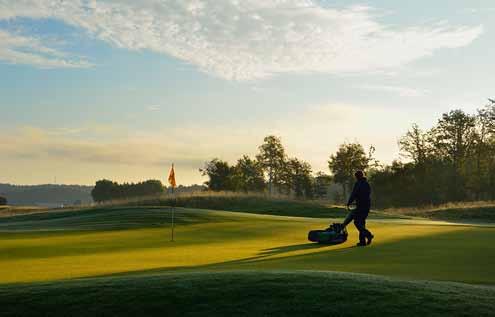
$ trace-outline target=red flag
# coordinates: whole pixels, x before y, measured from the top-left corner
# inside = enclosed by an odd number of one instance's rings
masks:
[[[175,173],[174,168],[174,164],[172,164],[172,167],[169,174],[168,181],[172,188],[175,188],[176,186]]]

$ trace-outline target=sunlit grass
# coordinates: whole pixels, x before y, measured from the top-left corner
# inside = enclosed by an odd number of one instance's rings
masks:
[[[353,248],[358,236],[355,229],[351,226],[349,242],[336,246],[320,246],[306,242],[307,233],[310,229],[326,227],[328,220],[318,219],[281,217],[212,211],[177,209],[176,242],[170,242],[170,208],[137,208],[129,207],[75,212],[32,215],[0,220],[0,279],[2,283],[43,281],[82,277],[156,271],[176,272],[185,271],[260,270],[310,270],[358,272],[412,278],[460,281],[475,283],[495,283],[495,247],[492,242],[495,238],[495,228],[436,225],[424,223],[404,224],[375,221],[369,225],[377,237],[371,248]]]

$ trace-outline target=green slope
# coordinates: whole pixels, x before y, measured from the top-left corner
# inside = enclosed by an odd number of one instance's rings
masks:
[[[264,195],[233,193],[216,193],[207,192],[203,193],[196,193],[192,195],[178,195],[177,197],[169,196],[134,201],[128,203],[129,205],[140,206],[176,206],[185,208],[215,210],[283,216],[305,217],[318,218],[332,218],[344,217],[346,212],[345,207],[332,205],[323,201],[313,200],[304,200],[292,199],[281,197],[269,197]],[[371,213],[370,217],[379,219],[386,218],[409,218],[398,214],[392,215],[379,211],[375,211]]]
[[[167,274],[110,278],[88,279],[65,282],[10,286],[0,286],[1,316],[98,316],[102,315],[129,316],[352,316],[492,316],[495,308],[495,288],[446,283],[405,281],[365,275],[338,273],[306,272],[232,272],[220,273]]]

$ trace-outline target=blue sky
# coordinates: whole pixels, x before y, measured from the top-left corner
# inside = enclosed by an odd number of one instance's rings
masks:
[[[290,155],[310,161],[316,171],[327,171],[327,159],[342,142],[360,141],[366,146],[375,145],[378,159],[387,163],[399,157],[397,140],[415,122],[428,129],[443,112],[457,107],[472,113],[493,95],[495,12],[494,1],[357,1],[265,0],[89,1],[0,0],[0,110],[3,116],[0,131],[0,165],[10,167],[0,174],[0,182],[37,184],[52,182],[56,175],[59,182],[89,184],[103,177],[123,181],[137,181],[149,178],[165,178],[169,164],[176,162],[179,184],[202,183],[198,170],[206,160],[217,156],[232,162],[243,153],[253,155],[265,134],[281,135]]]

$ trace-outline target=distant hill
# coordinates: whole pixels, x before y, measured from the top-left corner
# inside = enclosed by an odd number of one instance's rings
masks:
[[[51,184],[41,185],[22,185],[0,184],[0,196],[6,197],[9,205],[34,205],[52,207],[62,205],[87,204],[93,202],[91,195],[92,186],[70,185],[55,185]]]

